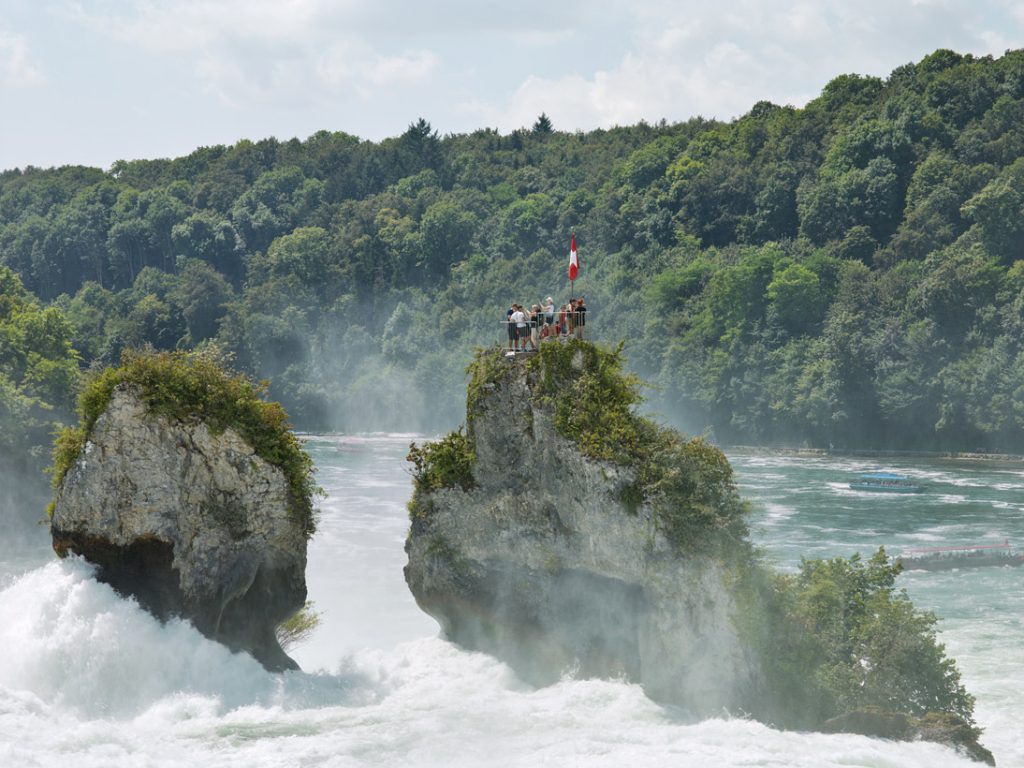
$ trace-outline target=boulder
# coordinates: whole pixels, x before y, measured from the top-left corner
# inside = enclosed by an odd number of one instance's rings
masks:
[[[58,555],[78,554],[97,566],[98,577],[125,595],[130,595],[162,621],[174,615],[189,620],[200,632],[236,651],[248,651],[270,671],[298,668],[277,643],[275,627],[303,606],[305,599],[306,536],[290,512],[289,484],[284,471],[262,459],[234,429],[213,432],[203,421],[153,414],[131,386],[122,384],[113,389],[109,403],[91,429],[83,449],[58,486],[51,523],[53,546]]]
[[[967,726],[959,719],[943,713],[930,713],[922,717],[909,716],[904,713],[876,710],[856,710],[825,721],[821,728],[824,733],[850,733],[893,740],[923,740],[946,745],[975,761],[995,766],[994,755],[980,743],[978,731]]]

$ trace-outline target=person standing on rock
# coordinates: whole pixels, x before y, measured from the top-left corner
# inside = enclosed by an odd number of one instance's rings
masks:
[[[584,331],[586,323],[586,309],[584,297],[577,298],[576,306],[575,321],[576,337],[580,339],[584,339]]]
[[[555,307],[553,303],[553,297],[546,297],[544,309],[545,321],[547,325],[553,325],[555,321]]]
[[[514,311],[509,319],[515,328],[515,351],[525,351],[528,328],[525,314],[522,309],[522,306],[518,304],[513,304]]]
[[[514,351],[516,339],[516,332],[515,325],[511,318],[515,310],[516,303],[512,302],[506,314],[506,319],[508,339],[508,347],[509,351]]]
[[[540,328],[544,320],[544,316],[539,305],[535,304],[531,307],[530,316],[530,342],[534,351],[539,350]]]

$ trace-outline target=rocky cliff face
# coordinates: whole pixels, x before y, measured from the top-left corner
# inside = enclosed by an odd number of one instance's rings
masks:
[[[649,695],[705,715],[740,705],[757,672],[736,634],[732,615],[738,610],[727,586],[734,576],[724,561],[694,553],[684,557],[662,531],[652,504],[627,501],[637,481],[628,465],[590,459],[555,429],[553,412],[535,397],[542,373],[511,357],[495,377],[471,397],[470,435],[475,453],[470,480],[450,487],[418,489],[411,506],[413,522],[407,543],[406,580],[419,605],[439,621],[447,637],[464,646],[489,652],[506,660],[524,677],[538,683],[550,682],[569,670],[583,676],[620,676],[641,683]],[[582,376],[584,359],[573,360]]]
[[[942,742],[981,761],[992,762],[973,721],[973,701],[931,630],[935,617],[917,611],[893,585],[899,571],[881,550],[864,563],[858,556],[805,562],[797,576],[777,574],[758,561],[749,544],[741,503],[725,456],[701,439],[688,440],[634,414],[637,382],[622,374],[619,354],[581,341],[543,345],[536,355],[507,358],[498,351],[480,351],[471,367],[466,430],[409,451],[415,474],[405,578],[419,605],[439,621],[446,636],[460,645],[498,655],[534,684],[549,683],[566,674],[623,678],[640,683],[652,698],[682,706],[698,716],[738,711],[779,726]]]
[[[236,650],[248,651],[271,671],[298,668],[282,650],[275,637],[275,626],[301,608],[305,599],[306,536],[289,514],[289,486],[283,471],[265,461],[231,428],[214,435],[204,423],[174,420],[151,414],[129,386],[115,388],[107,408],[96,422],[82,453],[66,474],[58,490],[51,524],[54,547],[58,554],[77,553],[99,566],[98,576],[124,594],[131,595],[162,620],[174,615],[189,619],[202,633]]]

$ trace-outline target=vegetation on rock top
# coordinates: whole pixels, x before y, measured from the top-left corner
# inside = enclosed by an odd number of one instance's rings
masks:
[[[747,509],[737,493],[730,464],[722,452],[700,437],[686,439],[673,429],[666,428],[636,413],[635,406],[642,401],[639,378],[623,371],[622,345],[610,350],[584,340],[573,339],[565,343],[542,344],[538,353],[525,363],[532,376],[532,392],[536,403],[552,412],[555,431],[575,444],[584,456],[629,467],[636,477],[632,486],[624,491],[622,499],[629,508],[643,502],[650,503],[660,529],[679,550],[716,543],[732,542],[733,548],[745,540],[747,529],[744,519]]]
[[[100,415],[105,411],[116,387],[129,387],[145,404],[151,413],[174,420],[203,422],[215,435],[232,428],[251,446],[257,455],[283,471],[289,483],[289,506],[293,519],[308,538],[315,530],[313,498],[319,491],[314,481],[312,461],[291,429],[281,404],[265,400],[266,385],[254,383],[244,375],[230,372],[210,353],[126,351],[119,366],[106,368],[88,378],[78,398],[79,425],[67,427],[58,434],[53,451],[52,484],[57,488],[82,451]]]
[[[467,429],[452,432],[440,440],[423,446],[412,445],[407,458],[414,464],[414,479],[417,495],[442,488],[460,487],[466,491],[474,485],[472,471],[476,458],[473,428],[488,397],[509,377],[528,375],[533,405],[550,412],[555,430],[574,444],[583,456],[631,468],[636,480],[621,492],[621,501],[634,512],[640,503],[650,503],[660,529],[679,550],[729,541],[735,545],[745,540],[747,529],[743,519],[747,509],[738,496],[729,463],[722,452],[701,438],[688,439],[637,414],[633,407],[641,401],[639,378],[623,371],[621,348],[606,349],[587,341],[572,339],[566,343],[542,343],[538,354],[522,360],[506,358],[503,348],[479,349],[467,370],[471,378],[467,393]]]

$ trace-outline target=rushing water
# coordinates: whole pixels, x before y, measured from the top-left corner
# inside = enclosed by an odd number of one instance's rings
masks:
[[[320,528],[309,549],[308,585],[323,622],[314,636],[292,653],[307,672],[271,676],[246,656],[233,655],[181,622],[159,623],[91,578],[89,566],[77,561],[56,562],[48,551],[45,529],[35,530],[16,547],[0,546],[0,766],[102,767],[401,766],[869,766],[880,767],[973,765],[942,746],[924,743],[893,743],[853,736],[780,732],[735,716],[698,721],[648,701],[637,686],[615,681],[565,680],[549,688],[533,689],[493,658],[460,650],[437,637],[437,625],[414,604],[402,577],[409,479],[403,461],[409,437],[313,438],[310,444],[327,497],[322,503]],[[1024,470],[920,463],[904,470],[929,482],[929,492],[913,497],[853,493],[844,484],[851,473],[880,466],[846,461],[741,455],[732,457],[744,495],[751,499],[753,536],[782,568],[793,569],[801,556],[829,556],[926,545],[1024,540]],[[978,696],[977,716],[1000,766],[1024,766],[1024,696],[1024,569],[997,568],[936,574],[912,573],[899,577],[916,602],[941,614],[940,637],[958,661],[968,688]]]

